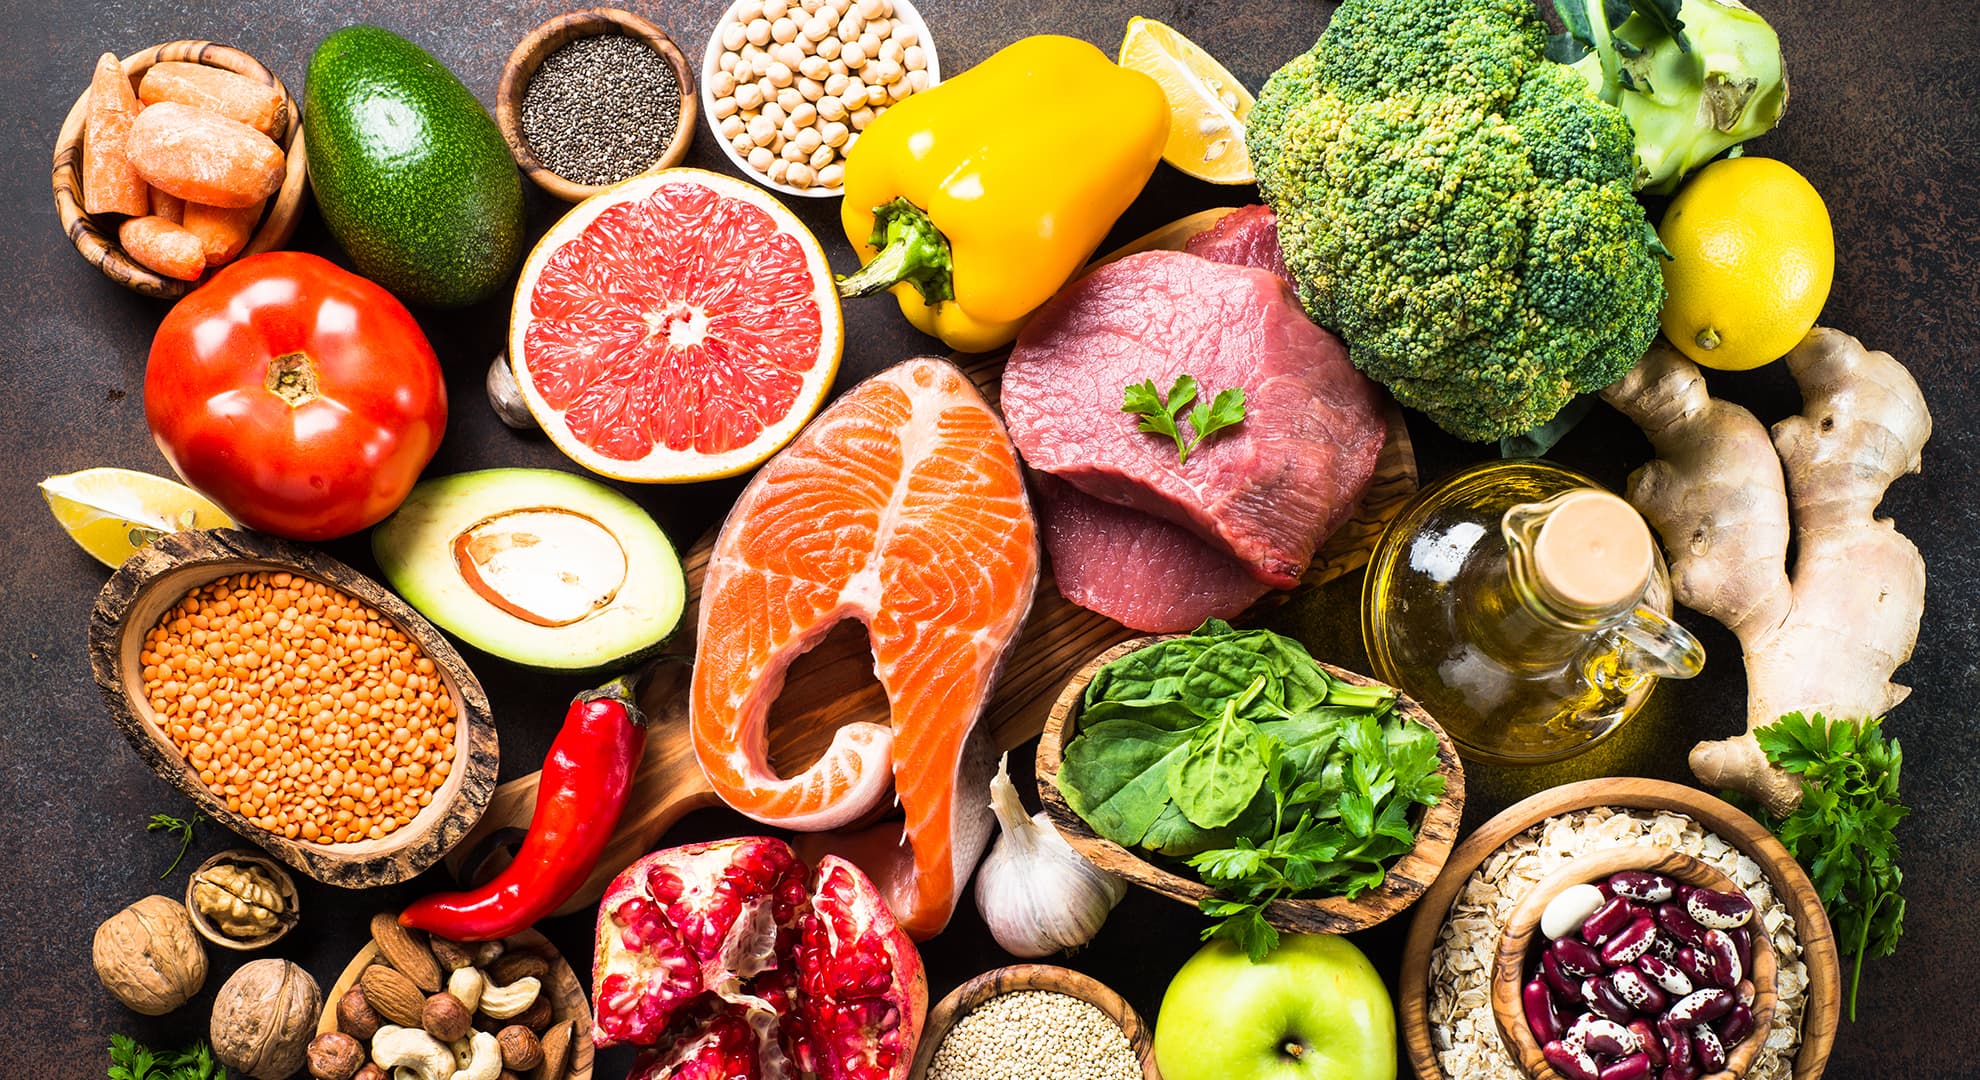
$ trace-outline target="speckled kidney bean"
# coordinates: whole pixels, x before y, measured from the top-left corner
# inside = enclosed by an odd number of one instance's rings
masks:
[[[1675,893],[1675,882],[1670,878],[1660,874],[1637,870],[1625,870],[1610,876],[1609,883],[1616,894],[1647,904],[1657,904],[1672,899]]]
[[[1727,1057],[1726,1048],[1715,1031],[1711,1027],[1702,1025],[1693,1029],[1692,1038],[1695,1060],[1704,1071],[1717,1072],[1725,1068]]]
[[[1695,1065],[1694,1053],[1688,1031],[1666,1016],[1656,1020],[1655,1028],[1667,1059],[1667,1076]]]
[[[1661,1068],[1668,1060],[1662,1043],[1648,1018],[1639,1017],[1629,1022],[1628,1029],[1637,1039],[1637,1044],[1641,1051],[1648,1056],[1652,1065]]]
[[[1696,987],[1714,985],[1705,957],[1699,950],[1688,945],[1678,949],[1674,962],[1679,969]]]
[[[1536,1039],[1543,1043],[1559,1039],[1562,1034],[1562,1020],[1556,1008],[1551,991],[1544,979],[1536,978],[1525,985],[1522,992],[1522,1001],[1526,1020]]]
[[[1737,986],[1746,976],[1735,944],[1727,931],[1712,929],[1706,932],[1705,939],[1698,947],[1698,952],[1708,974],[1712,976],[1707,981],[1714,985],[1730,989]]]
[[[1639,1052],[1617,1059],[1601,1069],[1598,1075],[1598,1080],[1649,1080],[1652,1075],[1652,1064],[1647,1054]]]
[[[1605,969],[1600,954],[1586,943],[1572,937],[1565,937],[1555,941],[1549,948],[1565,972],[1577,978],[1585,979],[1602,974]]]
[[[1542,1052],[1547,1063],[1570,1080],[1599,1080],[1599,1072],[1592,1058],[1586,1052],[1575,1052],[1558,1040],[1543,1045]]]
[[[1570,975],[1563,969],[1554,953],[1551,950],[1542,954],[1541,969],[1542,976],[1558,1000],[1564,1004],[1579,1004],[1581,979]]]
[[[1727,930],[1745,925],[1751,918],[1754,908],[1750,900],[1742,894],[1701,889],[1693,892],[1684,902],[1686,912],[1694,922],[1710,929]]]
[[[1678,1028],[1685,1028],[1709,1022],[1725,1015],[1738,1003],[1731,991],[1719,988],[1697,990],[1674,1003],[1665,1016]]]
[[[1609,977],[1613,989],[1636,1013],[1644,1015],[1655,1015],[1662,1012],[1669,1002],[1666,993],[1638,966],[1625,966],[1612,973]],[[1643,960],[1655,961],[1655,957],[1644,957]]]
[[[1602,963],[1610,969],[1633,963],[1648,952],[1657,934],[1657,923],[1648,915],[1637,918],[1607,941],[1602,947],[1599,956]]]
[[[1734,989],[1734,995],[1737,1002],[1750,1008],[1754,1005],[1757,994],[1756,986],[1749,980],[1742,980]]]
[[[1681,1066],[1674,1062],[1666,1066],[1660,1080],[1698,1080],[1703,1074],[1694,1061],[1688,1060]]]
[[[1584,1016],[1574,1027],[1575,1034],[1566,1040],[1569,1046],[1573,1046],[1577,1035],[1581,1047],[1590,1054],[1599,1058],[1612,1058],[1634,1052],[1638,1049],[1635,1036],[1628,1028],[1617,1022],[1597,1017]]]
[[[1658,957],[1668,962],[1674,962],[1677,950],[1680,946],[1679,942],[1668,934],[1660,932],[1653,943],[1650,954]]]
[[[1584,982],[1582,988],[1582,1003],[1599,1016],[1625,1025],[1634,1016],[1633,1010],[1616,992],[1606,977],[1595,977]]]
[[[1755,1026],[1755,1020],[1750,1006],[1745,1004],[1737,1004],[1718,1022],[1717,1031],[1720,1039],[1725,1047],[1735,1047],[1752,1034]]]
[[[1607,900],[1584,920],[1580,928],[1580,935],[1589,944],[1599,946],[1634,921],[1637,914],[1634,904],[1626,897],[1619,895]]]
[[[1659,956],[1652,954],[1640,958],[1634,966],[1668,994],[1681,997],[1692,992],[1694,986],[1691,979],[1671,961]]]
[[[1682,905],[1675,901],[1668,901],[1657,906],[1655,913],[1658,926],[1684,944],[1696,946],[1701,943],[1706,929],[1691,918]]]
[[[1743,926],[1726,932],[1732,939],[1737,949],[1742,970],[1750,971],[1752,967],[1752,953],[1753,935],[1750,927]]]

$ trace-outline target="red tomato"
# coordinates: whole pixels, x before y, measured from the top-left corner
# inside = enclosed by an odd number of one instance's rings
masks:
[[[382,520],[402,502],[439,445],[446,423],[446,392],[436,354],[408,310],[386,290],[315,255],[274,251],[249,257],[226,267],[171,309],[154,338],[145,374],[146,419],[160,449],[180,476],[246,526],[293,539],[321,540],[350,534]]]

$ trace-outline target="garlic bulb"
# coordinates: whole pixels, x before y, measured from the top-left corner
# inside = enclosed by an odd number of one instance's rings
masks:
[[[998,944],[1015,957],[1038,957],[1084,944],[1092,938],[1128,890],[1124,880],[1095,866],[1073,850],[1042,813],[1027,817],[1003,761],[990,788],[991,806],[1000,824],[1000,835],[978,870],[975,893],[977,908]]]

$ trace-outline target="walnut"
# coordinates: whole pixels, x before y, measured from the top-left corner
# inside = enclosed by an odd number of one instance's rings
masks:
[[[263,958],[243,966],[224,984],[214,1002],[210,1030],[210,1043],[221,1062],[255,1080],[282,1080],[303,1067],[321,1004],[320,990],[310,974],[289,961]]]
[[[146,1015],[163,1015],[181,1006],[202,988],[207,972],[207,958],[185,906],[167,897],[153,894],[125,908],[97,927],[92,948],[93,966],[106,988],[129,1008]]]
[[[277,930],[293,913],[274,876],[264,868],[251,864],[222,862],[202,870],[195,876],[190,890],[193,903],[215,930],[229,938],[246,941],[265,937]]]
[[[368,1054],[364,1045],[355,1038],[342,1032],[332,1031],[319,1035],[307,1046],[307,1061],[309,1073],[320,1080],[351,1080],[367,1062]]]

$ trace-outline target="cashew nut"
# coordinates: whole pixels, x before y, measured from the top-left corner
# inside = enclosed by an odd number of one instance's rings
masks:
[[[506,986],[487,985],[483,988],[479,1002],[480,1011],[493,1019],[509,1019],[519,1015],[535,1002],[540,989],[540,980],[533,976],[525,976]]]
[[[455,1055],[449,1047],[422,1030],[387,1024],[379,1027],[372,1038],[371,1051],[373,1062],[399,1080],[451,1080],[456,1070]]]
[[[477,1008],[487,981],[479,969],[472,967],[464,967],[454,970],[449,977],[445,991],[458,1000],[471,1015]]]
[[[503,1067],[502,1055],[497,1037],[489,1032],[476,1032],[469,1047],[468,1059],[465,1065],[453,1074],[450,1080],[498,1080]]]

